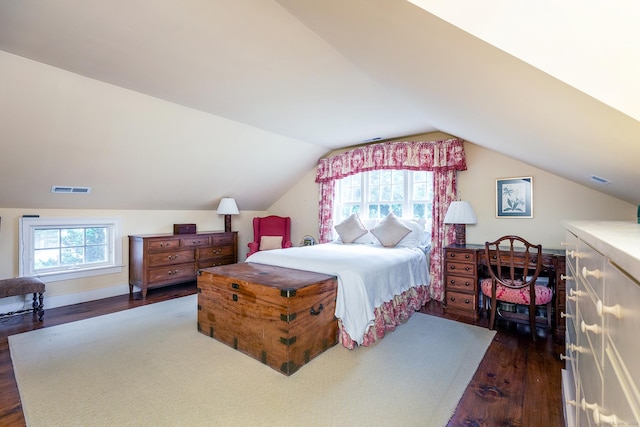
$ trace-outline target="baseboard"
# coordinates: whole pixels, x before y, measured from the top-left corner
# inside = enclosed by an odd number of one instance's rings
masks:
[[[47,297],[46,291],[44,295],[44,310],[70,305],[121,295],[129,293],[129,284],[123,284],[115,286],[93,290],[64,295]],[[3,300],[0,306],[0,313],[10,313],[26,309],[31,309],[33,300],[32,294],[22,296],[7,298]]]

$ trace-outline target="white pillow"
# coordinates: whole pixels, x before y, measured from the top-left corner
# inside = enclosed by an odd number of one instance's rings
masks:
[[[370,230],[373,235],[378,239],[383,246],[388,247],[393,247],[412,231],[412,229],[403,224],[393,213],[391,213],[386,217],[375,227]]]
[[[282,242],[283,236],[261,236],[261,239],[259,249],[261,251],[265,250],[278,249],[282,249]]]
[[[343,243],[354,243],[359,238],[367,235],[367,229],[363,225],[358,216],[354,213],[335,227],[336,232],[338,233]]]
[[[400,219],[403,224],[410,228],[413,231],[403,238],[396,246],[403,247],[413,248],[415,247],[424,249],[430,245],[431,241],[431,233],[426,230],[425,227],[426,221],[423,219]]]

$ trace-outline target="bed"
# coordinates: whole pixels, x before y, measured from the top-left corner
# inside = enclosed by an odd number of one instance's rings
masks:
[[[405,244],[399,243],[390,247],[368,243],[366,241],[345,243],[341,239],[328,243],[318,245],[259,251],[247,258],[246,262],[271,265],[334,275],[338,277],[338,286],[335,315],[338,319],[339,329],[339,341],[344,347],[352,349],[358,345],[367,346],[382,338],[384,334],[407,320],[415,311],[420,309],[429,299],[428,247],[407,242],[417,240],[413,239],[404,239]]]

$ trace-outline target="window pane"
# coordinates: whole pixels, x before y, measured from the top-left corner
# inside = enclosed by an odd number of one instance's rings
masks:
[[[84,261],[84,247],[76,247],[74,248],[62,248],[60,252],[61,254],[61,265],[71,265],[82,264]]]
[[[97,246],[86,246],[86,262],[88,263],[103,262],[107,261],[107,247],[103,245]]]
[[[89,245],[106,244],[107,240],[107,227],[91,227],[86,229],[86,244]]]
[[[80,246],[84,245],[84,228],[79,228],[75,229],[61,229],[61,247],[70,246]]]
[[[60,234],[58,229],[36,229],[34,232],[34,249],[51,248],[55,248],[59,247]]]
[[[39,269],[51,267],[55,267],[59,265],[59,251],[56,249],[47,249],[43,250],[34,250],[34,263],[35,269]]]

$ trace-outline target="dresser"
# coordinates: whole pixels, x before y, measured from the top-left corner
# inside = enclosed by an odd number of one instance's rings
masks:
[[[237,232],[229,232],[216,231],[191,234],[173,234],[129,235],[129,290],[132,295],[134,286],[140,288],[144,300],[148,289],[196,280],[199,269],[237,262]]]
[[[566,306],[563,315],[566,321],[565,354],[560,357],[566,361],[562,374],[562,391],[566,426],[640,425],[640,365],[637,360],[640,355],[640,344],[637,337],[640,330],[640,225],[629,222],[567,222],[566,227]]]

